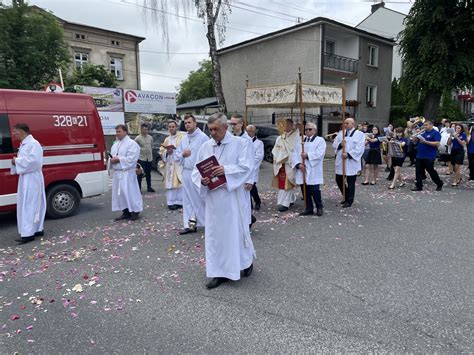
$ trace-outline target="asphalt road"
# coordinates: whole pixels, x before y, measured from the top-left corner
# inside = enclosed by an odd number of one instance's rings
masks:
[[[46,220],[45,238],[22,246],[15,245],[16,229],[15,215],[0,215],[0,353],[75,354],[115,353],[119,354],[196,352],[213,353],[245,352],[260,353],[329,352],[384,352],[473,353],[473,210],[474,184],[465,182],[461,187],[435,192],[433,183],[428,183],[424,192],[409,192],[409,185],[390,192],[384,179],[374,186],[358,186],[353,208],[342,210],[337,205],[340,198],[333,181],[333,161],[326,162],[326,184],[322,191],[326,214],[322,217],[298,217],[303,205],[301,200],[287,213],[276,213],[276,192],[270,189],[271,165],[264,163],[259,184],[264,203],[253,233],[257,255],[254,272],[251,277],[210,290],[205,289],[204,242],[202,233],[178,236],[182,214],[165,210],[164,189],[160,186],[156,194],[144,194],[145,211],[140,222],[115,223],[111,220],[118,214],[110,212],[110,195],[84,200],[77,215],[63,220]],[[413,180],[414,168],[405,168],[407,175]],[[154,178],[155,188],[159,183],[157,174]]]

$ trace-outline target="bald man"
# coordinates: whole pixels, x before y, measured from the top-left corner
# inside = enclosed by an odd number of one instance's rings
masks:
[[[254,149],[254,167],[253,182],[253,186],[250,192],[251,197],[254,203],[252,207],[256,210],[259,210],[261,205],[261,200],[258,193],[257,185],[259,177],[260,166],[263,160],[264,156],[264,145],[262,141],[257,138],[256,133],[256,127],[253,125],[248,125],[246,129],[247,133],[251,139],[253,143]]]
[[[357,175],[361,168],[361,160],[365,147],[365,134],[355,128],[355,120],[352,118],[347,118],[344,122],[344,130],[341,130],[337,135],[333,143],[333,148],[335,149],[336,159],[335,163],[336,181],[342,194],[343,192],[343,187],[345,183],[345,197],[341,204],[343,208],[351,207],[353,203],[355,194],[355,184]],[[345,164],[345,169],[346,181],[344,181],[343,174],[343,164]],[[343,132],[345,132],[345,136],[343,138]]]

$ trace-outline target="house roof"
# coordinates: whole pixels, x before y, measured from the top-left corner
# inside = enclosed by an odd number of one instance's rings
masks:
[[[372,12],[356,25],[357,28],[364,22],[373,15],[373,14],[381,9],[387,10],[394,13],[398,14],[404,17],[407,17],[408,15],[398,11],[389,8],[382,6],[384,7],[378,7],[376,11]]]
[[[356,33],[363,36],[377,39],[381,41],[390,45],[394,45],[395,44],[394,40],[389,38],[385,37],[366,31],[353,27],[331,19],[323,17],[317,17],[308,21],[289,27],[276,31],[245,41],[217,50],[219,54],[237,49],[237,48],[245,46],[268,39],[279,36],[305,28],[313,26],[317,24],[322,23],[334,25],[348,30]]]
[[[93,30],[98,30],[114,34],[133,38],[139,42],[139,43],[146,39],[146,38],[125,33],[111,30],[98,27],[91,26],[80,23],[72,22],[59,17],[53,13],[47,10],[35,5],[33,5],[30,7],[37,9],[37,10],[47,12],[53,15],[59,22],[63,24],[67,24],[79,26]]]
[[[177,105],[176,109],[186,109],[191,108],[206,107],[211,106],[218,105],[218,102],[217,97],[206,97],[208,98],[204,98],[189,102],[179,105]]]

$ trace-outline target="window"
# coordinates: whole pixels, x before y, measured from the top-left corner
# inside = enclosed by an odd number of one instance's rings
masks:
[[[0,113],[0,154],[4,154],[13,153],[12,140],[11,138],[7,114],[3,113]]]
[[[120,46],[120,41],[115,40],[111,40],[111,44],[114,46]]]
[[[123,60],[122,58],[112,57],[110,59],[110,70],[115,76],[118,80],[123,80],[123,68],[122,62],[123,64]]]
[[[377,86],[372,85],[368,85],[366,88],[366,103],[368,107],[376,107],[377,91]]]
[[[87,64],[89,55],[88,53],[80,52],[75,52],[75,56],[74,60],[76,69],[82,69],[83,65]]]
[[[335,54],[335,42],[333,41],[326,40],[325,45],[325,52],[331,54]]]
[[[84,34],[76,33],[75,34],[75,39],[84,40],[86,39],[86,36]]]
[[[369,45],[368,48],[369,52],[368,65],[377,67],[378,65],[378,48],[377,46]]]

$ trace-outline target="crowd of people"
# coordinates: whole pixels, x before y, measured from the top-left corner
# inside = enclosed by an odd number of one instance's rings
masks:
[[[252,125],[245,127],[243,117],[235,114],[229,120],[223,113],[217,113],[208,118],[209,138],[198,128],[195,117],[188,113],[184,118],[185,132],[180,132],[176,121],[168,122],[169,135],[161,146],[160,153],[164,166],[164,183],[167,207],[171,210],[182,210],[182,235],[196,232],[205,226],[206,275],[210,279],[205,287],[212,289],[230,280],[239,280],[241,276],[249,277],[252,272],[255,253],[251,237],[252,225],[257,221],[252,211],[261,209],[261,201],[257,186],[260,168],[264,155],[263,142],[256,137],[256,127]],[[407,128],[388,126],[381,130],[364,122],[357,125],[353,118],[347,118],[332,142],[335,156],[335,181],[342,194],[341,208],[350,208],[354,202],[357,176],[364,174],[362,185],[377,185],[380,164],[385,162],[391,189],[404,187],[405,183],[401,168],[407,157],[416,168],[416,182],[411,191],[421,191],[428,172],[438,191],[442,191],[443,183],[433,165],[437,157],[448,164],[448,174],[453,174],[451,186],[457,186],[462,182],[461,171],[467,149],[470,172],[469,179],[474,181],[474,153],[473,126],[468,133],[461,124],[453,125],[446,119],[438,129],[428,119],[415,127],[409,123]],[[320,218],[324,213],[321,187],[324,182],[323,165],[326,152],[326,141],[318,134],[316,125],[309,121],[303,127],[304,135],[289,117],[282,121],[282,130],[273,147],[273,187],[278,190],[277,199],[278,211],[285,212],[295,203],[298,184],[305,202],[301,216],[316,215]],[[117,125],[116,140],[111,149],[109,167],[112,172],[112,210],[123,212],[115,221],[137,220],[143,209],[141,189],[142,176],[146,177],[147,191],[154,192],[151,183],[151,145],[146,125],[142,125],[140,135],[133,140],[129,137],[127,125]],[[17,214],[20,243],[29,242],[42,235],[46,206],[42,168],[42,148],[30,133],[27,124],[17,124],[14,128],[15,137],[22,142],[19,151],[12,161],[12,173],[20,176],[18,190]],[[216,163],[207,164],[208,170],[200,169],[200,164],[207,161]]]

